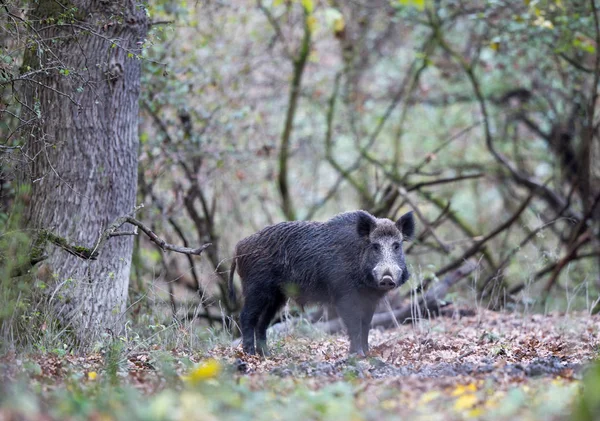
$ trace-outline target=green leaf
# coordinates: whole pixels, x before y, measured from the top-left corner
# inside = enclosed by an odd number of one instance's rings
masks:
[[[573,40],[573,46],[581,50],[591,54],[595,53],[596,49],[595,47],[590,40],[586,39],[582,37],[578,37]]]
[[[306,12],[306,13],[310,14],[312,13],[314,9],[314,5],[313,0],[301,0],[302,5]]]
[[[406,6],[411,6],[416,8],[420,10],[424,10],[426,5],[426,0],[398,0],[399,4]]]

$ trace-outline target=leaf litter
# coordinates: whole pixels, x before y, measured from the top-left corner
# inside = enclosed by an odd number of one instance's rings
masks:
[[[388,416],[410,416],[419,419],[439,419],[441,413],[445,419],[465,419],[478,418],[501,419],[544,415],[545,419],[560,419],[567,416],[569,406],[581,387],[581,379],[589,363],[598,357],[600,318],[584,313],[529,315],[481,310],[471,317],[442,317],[388,330],[372,330],[370,337],[371,351],[368,358],[358,359],[347,355],[348,344],[344,335],[329,335],[293,330],[273,335],[268,339],[273,356],[265,358],[243,354],[239,346],[220,345],[204,351],[177,349],[168,351],[153,349],[130,351],[118,365],[117,374],[121,380],[147,396],[159,396],[170,389],[183,390],[200,382],[234,381],[257,392],[277,390],[277,396],[291,396],[299,386],[318,393],[337,384],[350,385],[358,419],[384,419]],[[47,353],[22,356],[8,354],[0,359],[0,373],[4,381],[13,381],[25,372],[42,393],[65,386],[74,375],[85,384],[96,383],[109,376],[105,355],[97,353],[81,356]]]

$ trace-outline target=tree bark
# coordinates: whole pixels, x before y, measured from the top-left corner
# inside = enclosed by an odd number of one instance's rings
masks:
[[[132,211],[135,205],[137,181],[138,129],[138,102],[140,90],[141,61],[138,55],[147,32],[147,17],[141,3],[126,0],[108,1],[75,0],[71,1],[39,0],[28,16],[31,23],[30,42],[24,57],[22,73],[32,72],[33,76],[22,83],[22,115],[33,122],[25,136],[27,154],[31,160],[25,180],[31,183],[27,225],[35,230],[49,229],[69,242],[89,246],[113,220]],[[100,332],[118,334],[124,325],[133,243],[131,235],[112,238],[96,260],[82,260],[57,248],[48,248],[47,273],[51,273],[50,308],[63,327],[71,330],[82,344],[90,343]]]

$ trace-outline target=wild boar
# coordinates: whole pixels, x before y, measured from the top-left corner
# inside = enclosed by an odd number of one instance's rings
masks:
[[[333,304],[345,324],[350,342],[349,353],[364,356],[368,351],[368,335],[372,318],[378,301],[389,291],[405,283],[409,277],[402,242],[412,239],[415,229],[415,224],[412,212],[406,213],[395,222],[388,219],[377,218],[365,211],[360,210],[340,214],[325,222],[297,221],[280,223],[270,226],[238,242],[229,277],[230,300],[235,303],[236,299],[233,281],[236,269],[241,279],[245,302],[240,315],[243,349],[246,353],[268,355],[266,343],[266,331],[271,321],[289,296],[301,305],[309,303]]]

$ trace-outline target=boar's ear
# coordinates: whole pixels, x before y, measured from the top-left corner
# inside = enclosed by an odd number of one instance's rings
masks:
[[[415,227],[415,223],[413,214],[412,210],[400,217],[400,219],[396,223],[396,227],[400,230],[405,240],[412,240],[414,235]]]
[[[364,212],[360,212],[358,215],[357,228],[357,233],[362,237],[369,237],[370,233],[375,226],[375,222],[372,216]]]

